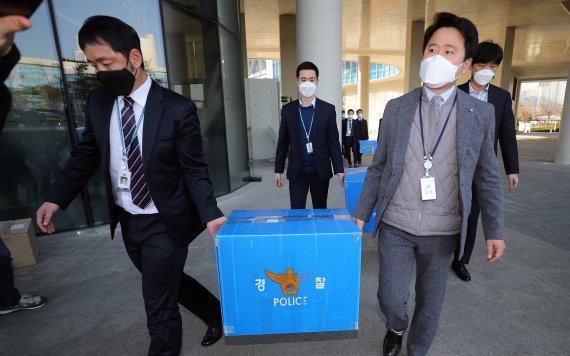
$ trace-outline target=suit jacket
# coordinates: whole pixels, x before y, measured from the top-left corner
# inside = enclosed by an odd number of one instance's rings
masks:
[[[494,111],[492,106],[457,89],[457,126],[456,131],[458,176],[460,208],[462,219],[460,237],[460,259],[463,254],[469,214],[471,209],[472,183],[478,187],[482,216],[482,223],[486,239],[503,239],[503,198],[497,161],[493,150],[494,128]],[[389,101],[385,110],[379,144],[372,163],[368,169],[361,194],[353,216],[364,221],[368,221],[375,206],[377,210],[374,232],[378,232],[378,226],[384,212],[395,192],[406,164],[405,157],[415,113],[418,108],[418,100],[422,89],[418,88],[398,98]]]
[[[195,104],[186,98],[160,86],[153,81],[147,98],[144,121],[144,132],[142,146],[144,171],[151,195],[160,216],[170,235],[179,246],[188,245],[205,227],[205,223],[224,215],[217,206],[202,149],[202,142],[198,118]],[[115,98],[106,89],[96,89],[91,92],[87,101],[85,128],[82,139],[72,152],[70,158],[46,200],[57,204],[63,209],[67,207],[101,164],[104,172],[112,238],[118,221],[118,213],[114,200],[109,170],[110,152],[109,130],[111,114]]]
[[[494,106],[495,112],[495,137],[494,144],[495,154],[497,151],[497,142],[500,142],[503,162],[506,174],[519,174],[518,151],[516,138],[515,121],[514,114],[512,108],[512,102],[510,92],[491,84],[490,83],[488,91],[488,102]],[[469,81],[457,87],[469,94]]]
[[[12,100],[10,90],[5,86],[4,82],[9,76],[11,71],[20,59],[20,54],[15,44],[14,44],[10,52],[5,56],[0,59],[0,137],[7,116],[10,109]]]
[[[363,118],[360,122],[358,119],[356,120],[357,124],[358,132],[358,139],[361,140],[368,140],[369,138],[368,129],[367,120]]]
[[[317,98],[315,105],[315,112],[313,126],[309,138],[312,144],[317,174],[320,180],[329,180],[333,175],[333,168],[335,174],[344,172],[336,118],[335,106]],[[301,127],[299,109],[299,99],[284,105],[281,112],[281,121],[275,159],[275,173],[284,173],[286,159],[288,158],[287,178],[294,181],[299,175],[302,157],[302,150],[307,149],[305,140],[301,141]]]

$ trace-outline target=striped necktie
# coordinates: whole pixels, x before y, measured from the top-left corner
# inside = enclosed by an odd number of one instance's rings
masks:
[[[133,203],[144,210],[152,201],[149,188],[145,179],[141,152],[137,132],[135,132],[136,126],[136,121],[133,108],[134,100],[130,97],[124,97],[124,105],[121,114],[122,126],[125,144],[128,151],[128,167],[131,174],[130,190]]]

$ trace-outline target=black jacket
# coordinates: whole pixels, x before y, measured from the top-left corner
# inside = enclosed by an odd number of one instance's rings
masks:
[[[168,232],[179,246],[188,245],[205,227],[205,223],[224,215],[218,208],[203,154],[201,133],[195,104],[186,98],[160,86],[153,81],[148,96],[145,110],[143,144],[143,158],[145,174],[153,201]],[[71,156],[45,201],[54,202],[64,209],[69,205],[101,164],[103,168],[106,186],[108,207],[111,219],[111,233],[113,237],[118,220],[118,213],[114,200],[110,176],[110,151],[109,128],[114,99],[105,89],[96,89],[90,93],[87,103],[87,109],[84,134],[78,146],[72,151]]]
[[[512,108],[512,102],[510,93],[503,89],[490,84],[488,91],[488,102],[494,106],[495,112],[495,136],[494,145],[495,153],[497,153],[497,142],[500,143],[503,161],[506,174],[519,174],[518,149],[516,139],[516,135],[514,114]],[[469,81],[457,87],[465,92],[469,94]]]
[[[9,89],[5,86],[4,82],[9,76],[11,71],[20,59],[20,54],[18,50],[14,44],[11,50],[6,56],[0,58],[0,82],[1,80],[0,89],[0,137],[7,116],[11,106],[11,95]]]
[[[331,178],[333,174],[333,168],[335,174],[344,173],[338,130],[336,122],[336,118],[335,107],[331,104],[317,98],[315,105],[315,112],[313,126],[310,134],[310,138],[313,148],[317,173],[320,180],[327,180]],[[302,149],[305,149],[305,142],[302,142],[300,133],[301,127],[299,109],[299,99],[289,103],[282,108],[281,115],[281,121],[275,159],[275,173],[284,173],[286,160],[289,159],[288,163],[287,176],[288,180],[295,180],[299,175],[302,157]]]

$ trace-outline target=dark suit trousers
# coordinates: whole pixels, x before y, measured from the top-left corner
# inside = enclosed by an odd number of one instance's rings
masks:
[[[344,155],[347,158],[348,164],[352,164],[351,149],[352,151],[352,155],[354,159],[354,163],[360,163],[361,161],[361,155],[359,151],[359,141],[357,140],[353,137],[345,137],[344,149],[345,149]]]
[[[13,272],[11,264],[11,255],[9,250],[0,238],[0,307],[6,307],[14,305],[18,303],[20,299],[20,295],[18,290],[14,286],[14,281]]]
[[[313,207],[313,209],[326,209],[327,205],[328,188],[330,180],[324,180],[326,181],[319,180],[317,173],[300,172],[298,177],[295,180],[289,181],[291,209],[305,209],[309,189],[310,188]]]
[[[128,255],[136,267],[142,274],[142,289],[147,317],[147,325],[151,338],[149,350],[149,355],[180,355],[182,336],[182,325],[178,302],[209,325],[221,325],[220,301],[198,282],[183,272],[187,254],[187,246],[181,247],[176,244],[169,235],[158,214],[146,215],[132,215],[119,208],[121,227],[124,242]]]
[[[472,204],[470,214],[468,220],[466,239],[464,249],[464,253],[460,261],[458,259],[460,247],[458,243],[454,255],[454,259],[465,264],[468,264],[474,247],[478,225],[478,223],[480,212],[480,207],[477,195],[476,185],[472,185]]]

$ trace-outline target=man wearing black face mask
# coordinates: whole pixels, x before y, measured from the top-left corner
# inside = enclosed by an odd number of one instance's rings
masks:
[[[79,44],[105,88],[93,90],[88,97],[85,129],[82,138],[42,206],[37,210],[37,224],[47,234],[55,231],[52,220],[56,212],[67,207],[101,164],[104,168],[110,217],[111,237],[120,221],[123,240],[129,256],[142,275],[142,287],[147,317],[147,324],[151,338],[148,355],[179,355],[181,348],[182,328],[178,302],[194,313],[209,326],[202,342],[203,347],[210,345],[222,338],[220,301],[195,280],[183,272],[189,243],[206,228],[213,237],[226,220],[217,206],[202,149],[199,121],[194,103],[152,81],[144,69],[139,37],[132,27],[113,17],[93,16],[85,22],[78,34]]]

